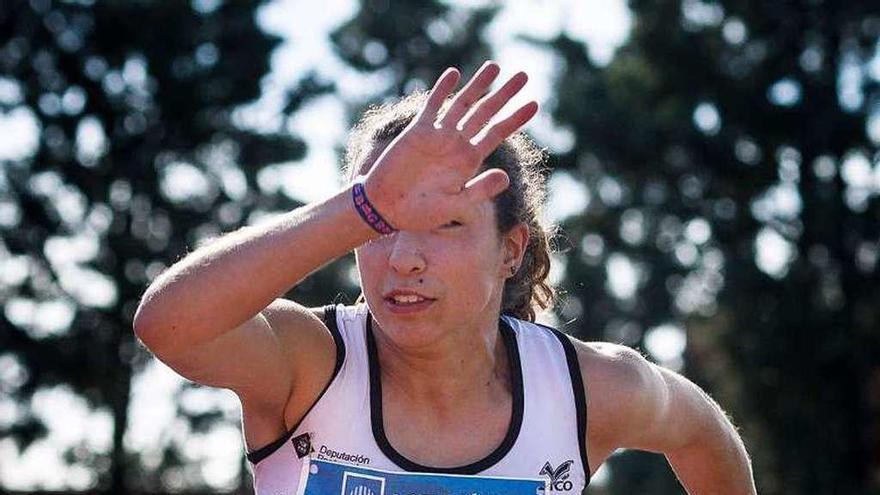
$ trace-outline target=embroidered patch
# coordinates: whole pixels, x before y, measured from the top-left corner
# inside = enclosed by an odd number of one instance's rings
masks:
[[[293,444],[298,457],[298,458],[302,458],[308,455],[313,451],[310,439],[309,433],[304,433],[292,439]]]

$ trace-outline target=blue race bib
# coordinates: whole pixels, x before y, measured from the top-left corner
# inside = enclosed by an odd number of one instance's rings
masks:
[[[465,475],[399,472],[384,471],[315,459],[310,459],[303,465],[303,475],[296,495],[544,495],[545,480],[538,478],[531,479]]]

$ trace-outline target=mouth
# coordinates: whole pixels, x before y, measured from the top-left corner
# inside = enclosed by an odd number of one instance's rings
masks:
[[[428,308],[436,300],[420,294],[410,293],[391,293],[383,298],[386,306],[391,312],[400,314],[405,313],[411,313],[421,311]]]

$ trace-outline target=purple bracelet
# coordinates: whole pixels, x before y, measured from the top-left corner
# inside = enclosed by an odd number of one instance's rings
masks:
[[[354,182],[352,188],[352,197],[356,209],[365,222],[377,232],[384,235],[391,234],[397,231],[391,225],[386,222],[367,198],[364,185],[364,177],[360,176]]]

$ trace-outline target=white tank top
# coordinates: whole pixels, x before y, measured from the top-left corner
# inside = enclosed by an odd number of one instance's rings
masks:
[[[333,377],[298,425],[270,444],[246,455],[253,468],[256,495],[296,495],[301,482],[307,475],[309,462],[330,461],[360,468],[400,473],[428,473],[545,480],[548,495],[579,495],[589,482],[589,466],[586,453],[586,402],[583,383],[574,347],[568,337],[557,330],[504,315],[500,318],[499,329],[508,353],[513,397],[512,417],[506,437],[498,447],[481,461],[453,468],[434,468],[411,461],[395,450],[386,437],[383,424],[379,368],[371,318],[367,306],[363,304],[354,306],[329,306],[325,308],[324,320],[332,334],[337,348],[337,360]]]

